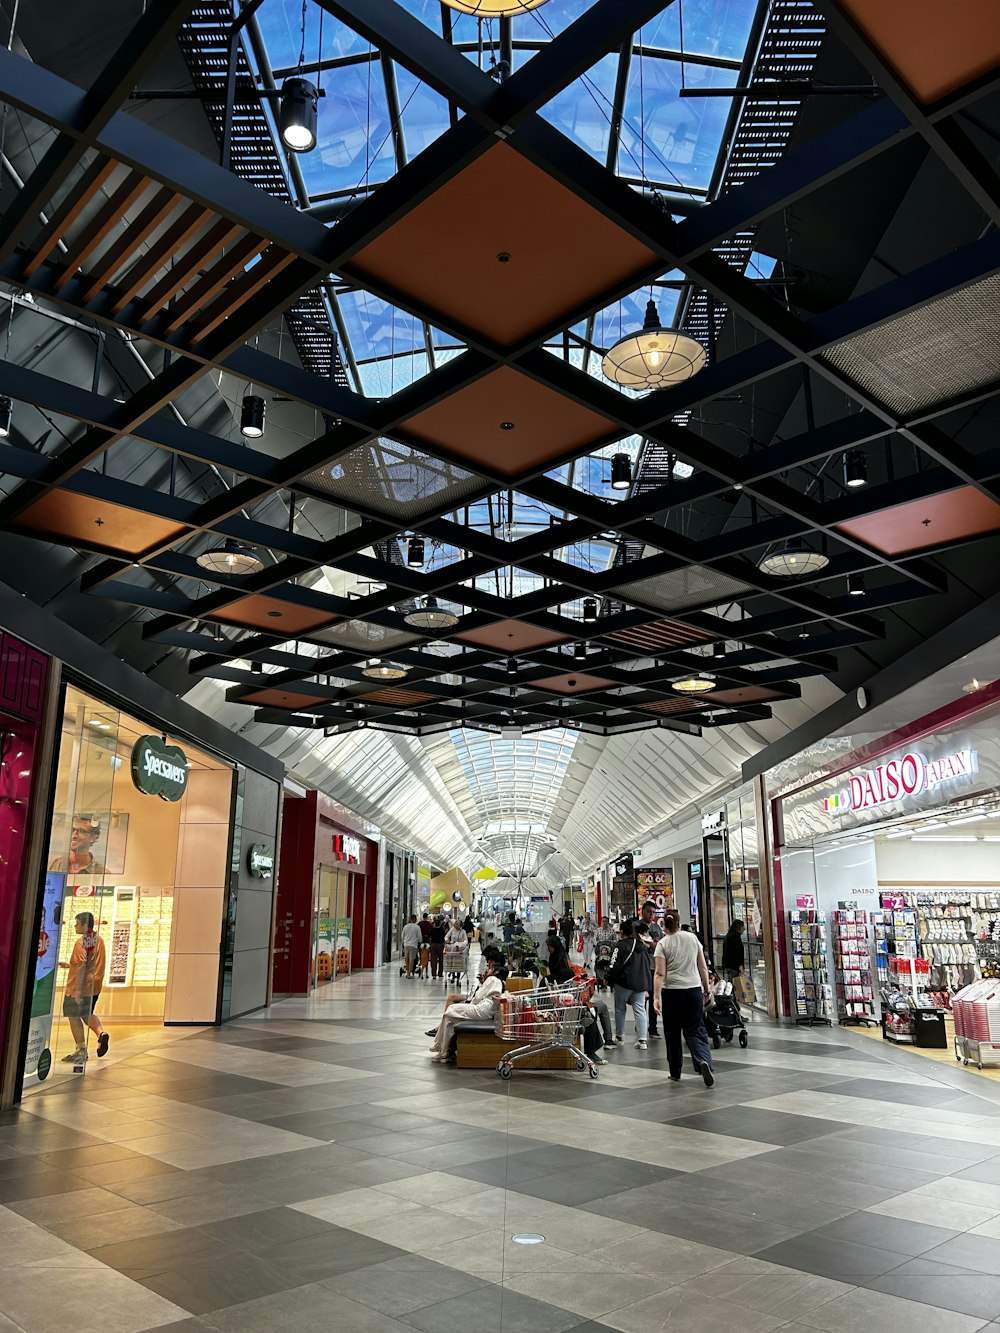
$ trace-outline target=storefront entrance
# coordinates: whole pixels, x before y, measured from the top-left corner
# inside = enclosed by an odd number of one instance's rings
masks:
[[[24,1088],[73,1076],[113,1044],[165,1023],[214,1022],[217,1016],[223,918],[229,866],[234,770],[190,745],[150,734],[149,726],[69,686],[61,726],[24,1073]]]
[[[363,932],[363,923],[355,920],[355,874],[341,868],[319,865],[317,893],[314,915],[314,978],[316,986],[322,986],[339,977],[349,975],[352,967],[352,932],[357,924]],[[363,913],[365,909],[365,895],[361,892],[358,896],[358,905]]]

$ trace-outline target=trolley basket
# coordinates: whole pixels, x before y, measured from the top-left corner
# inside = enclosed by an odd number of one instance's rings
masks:
[[[598,1078],[598,1066],[579,1048],[578,1040],[588,1006],[587,998],[590,982],[571,982],[565,986],[503,994],[495,1000],[495,1031],[497,1036],[506,1041],[522,1041],[523,1045],[505,1053],[497,1067],[498,1076],[506,1080],[511,1077],[514,1064],[538,1054],[558,1050],[570,1051],[575,1058],[578,1071],[588,1069],[591,1078]]]

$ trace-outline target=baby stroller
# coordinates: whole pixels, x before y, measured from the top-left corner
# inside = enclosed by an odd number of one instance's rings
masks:
[[[742,1048],[748,1047],[748,1033],[740,1008],[734,997],[732,984],[728,982],[718,981],[713,986],[713,1003],[705,1010],[705,1023],[707,1035],[716,1049],[720,1047],[723,1040],[731,1042],[735,1032],[739,1032],[739,1043]]]
[[[603,991],[608,989],[608,984],[606,978],[606,973],[609,965],[613,947],[610,943],[600,943],[595,946],[593,968],[598,990]]]
[[[422,979],[429,974],[429,946],[425,943],[420,947],[414,969],[414,976]],[[399,976],[405,975],[405,964],[401,964],[399,968]]]

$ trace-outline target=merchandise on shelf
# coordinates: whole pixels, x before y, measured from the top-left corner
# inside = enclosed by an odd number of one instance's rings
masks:
[[[815,910],[793,909],[788,914],[790,953],[792,968],[791,986],[796,1021],[803,1024],[830,1023],[833,1003],[833,989],[830,983],[827,961],[826,926],[826,914]]]
[[[875,1001],[872,976],[872,938],[870,913],[861,910],[841,908],[833,913],[833,935],[837,974],[836,991],[839,1022],[844,1023],[875,1023]]]

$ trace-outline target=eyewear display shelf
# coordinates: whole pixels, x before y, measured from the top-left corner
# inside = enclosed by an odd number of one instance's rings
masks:
[[[833,992],[829,979],[826,937],[826,913],[814,910],[796,909],[788,912],[793,1014],[798,1025],[832,1025]]]
[[[836,989],[838,1020],[840,1024],[877,1024],[872,969],[872,946],[871,915],[866,911],[851,909],[841,909],[833,912],[833,937],[836,966]]]

